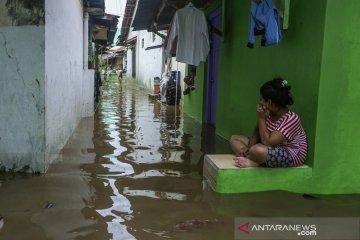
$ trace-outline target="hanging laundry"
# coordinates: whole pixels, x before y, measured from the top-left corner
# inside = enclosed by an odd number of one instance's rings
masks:
[[[177,35],[173,40],[172,42],[172,46],[169,53],[169,56],[166,57],[174,57],[176,56],[177,44],[177,37],[178,39]],[[164,44],[164,48],[166,51],[169,41],[169,34],[167,34],[167,36],[165,38],[164,42],[163,46]],[[168,33],[170,33],[173,25],[173,21],[172,19],[170,26],[168,30]]]
[[[172,21],[171,29],[168,35],[168,39],[167,44],[165,50],[166,57],[172,57],[171,50],[173,48],[174,40],[177,36],[176,60],[180,62],[198,66],[201,61],[205,61],[209,52],[209,41],[208,28],[206,18],[203,12],[195,7],[191,2],[188,5],[181,9],[176,12]]]
[[[261,1],[251,0],[251,11],[249,31],[249,35],[247,47],[252,48],[254,47],[255,39],[255,35],[262,35],[261,46],[267,46],[279,43],[282,37],[280,25],[280,19],[278,11],[273,1],[274,0],[259,0]]]

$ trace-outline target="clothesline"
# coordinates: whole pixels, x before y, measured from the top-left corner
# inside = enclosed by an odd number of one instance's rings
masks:
[[[171,57],[173,54],[172,50],[175,45],[176,38],[177,39],[176,48],[176,61],[197,66],[200,62],[204,62],[206,59],[210,49],[208,26],[207,20],[205,16],[204,12],[198,9],[190,2],[184,8],[177,10],[173,18],[168,34],[168,38],[165,44],[165,54],[167,58]]]

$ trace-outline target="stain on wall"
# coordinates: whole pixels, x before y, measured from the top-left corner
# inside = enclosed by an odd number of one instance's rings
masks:
[[[45,21],[44,4],[44,0],[0,0],[0,26],[11,26],[34,25],[44,25]]]

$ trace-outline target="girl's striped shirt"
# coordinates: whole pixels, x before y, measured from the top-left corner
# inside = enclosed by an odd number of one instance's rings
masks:
[[[283,143],[279,144],[286,149],[291,156],[294,162],[294,166],[298,166],[303,165],[306,158],[307,150],[307,144],[306,135],[301,123],[299,116],[295,112],[289,111],[278,120],[273,122],[270,117],[267,117],[266,122],[267,129],[271,132],[276,131],[280,132],[282,134],[287,138]]]

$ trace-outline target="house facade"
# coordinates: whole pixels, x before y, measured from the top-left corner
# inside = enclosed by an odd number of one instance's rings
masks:
[[[147,30],[141,30],[137,31],[131,31],[127,37],[128,45],[127,43],[126,62],[126,77],[129,79],[135,79],[139,81],[147,87],[147,88],[152,89],[154,88],[154,78],[157,77],[161,78],[166,69],[164,53],[164,49],[162,45],[164,41],[160,36],[152,32],[148,32]],[[171,71],[178,71],[180,79],[184,77],[186,73],[185,64],[177,62],[175,58],[172,58]],[[165,35],[167,31],[160,31],[160,34]],[[183,86],[182,80],[179,83]]]
[[[175,58],[172,58],[171,63],[169,67],[165,66],[165,59],[163,43],[164,43],[168,28],[157,31],[148,31],[143,25],[134,27],[133,24],[137,13],[136,9],[143,8],[143,5],[139,6],[139,1],[135,0],[128,0],[126,5],[122,22],[121,34],[118,40],[118,45],[125,46],[126,48],[126,53],[124,59],[124,69],[126,69],[126,78],[139,81],[140,82],[149,89],[154,89],[154,80],[156,77],[161,78],[163,73],[168,72],[173,75],[177,74],[178,79],[182,79],[186,73],[186,65],[182,63],[177,62]],[[151,2],[145,2],[145,8],[150,8]],[[184,87],[184,82],[179,81],[182,87]]]
[[[280,184],[285,190],[313,193],[360,193],[360,177],[357,173],[360,168],[358,157],[360,151],[358,147],[360,134],[357,123],[360,119],[359,111],[355,109],[360,100],[360,83],[358,79],[360,72],[358,65],[360,61],[360,42],[358,38],[360,31],[356,24],[359,19],[360,2],[354,0],[344,1],[328,0],[311,1],[291,0],[288,13],[289,20],[287,29],[283,31],[283,38],[278,46],[260,47],[261,38],[257,38],[253,49],[247,48],[250,11],[250,1],[214,1],[206,10],[208,18],[216,11],[220,11],[221,29],[223,37],[219,39],[218,59],[216,75],[216,105],[212,108],[210,104],[213,100],[208,93],[211,84],[209,69],[209,61],[199,66],[197,73],[197,88],[202,87],[202,91],[195,91],[190,98],[185,95],[184,112],[200,122],[212,124],[218,134],[227,139],[233,134],[250,135],[256,123],[256,106],[259,100],[259,88],[265,82],[277,76],[285,77],[291,86],[295,104],[290,108],[299,114],[306,132],[308,141],[308,154],[306,163],[311,169],[311,177],[298,182],[291,173],[275,180],[270,177],[265,181],[258,177],[245,180],[242,184],[251,185],[245,191],[273,190],[273,186]],[[214,112],[215,117],[208,117],[209,108]]]
[[[92,28],[93,14],[102,15],[105,7],[103,1],[97,1],[94,6],[94,1],[68,1],[40,0],[34,1],[29,5],[27,1],[19,0],[12,1],[0,0],[0,45],[0,63],[2,70],[0,85],[0,97],[1,101],[0,112],[0,168],[4,171],[46,172],[49,165],[56,160],[61,150],[79,122],[81,118],[94,115],[94,81],[95,69],[89,69],[89,54],[91,55],[93,33],[88,30]],[[88,13],[86,9],[93,12]]]

